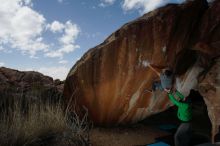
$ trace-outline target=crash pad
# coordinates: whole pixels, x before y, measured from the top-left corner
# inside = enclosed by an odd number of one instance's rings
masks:
[[[169,144],[162,142],[157,142],[155,143],[154,143],[146,145],[147,146],[171,146]]]

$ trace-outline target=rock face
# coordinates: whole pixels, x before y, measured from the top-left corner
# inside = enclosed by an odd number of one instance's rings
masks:
[[[73,67],[70,71],[66,80],[64,88],[64,96],[69,107],[74,106],[78,112],[84,106],[88,109],[90,117],[96,124],[107,125],[113,125],[137,122],[153,114],[166,110],[171,104],[165,92],[158,91],[154,94],[145,91],[151,88],[152,82],[159,79],[155,72],[148,67],[148,63],[152,64],[158,71],[168,66],[176,73],[175,87],[187,97],[191,89],[200,90],[204,97],[208,107],[211,119],[217,116],[212,114],[213,101],[219,106],[220,102],[216,102],[220,98],[218,88],[219,80],[219,76],[214,76],[211,82],[206,82],[212,77],[208,74],[212,72],[219,75],[219,70],[214,69],[220,64],[216,61],[220,54],[220,14],[220,1],[217,0],[210,4],[203,0],[193,0],[180,5],[171,4],[146,14],[136,20],[126,24],[107,38],[103,43],[89,50]],[[208,91],[203,91],[204,88],[208,88]],[[212,123],[217,126],[216,122]],[[214,118],[219,120],[220,118]]]
[[[220,58],[213,60],[214,64],[211,68],[210,70],[203,79],[201,83],[199,83],[199,90],[202,95],[203,95],[205,102],[207,106],[209,116],[213,127],[212,129],[212,133],[213,137],[212,136],[212,141],[214,141],[214,135],[215,135],[219,132],[220,120]]]
[[[1,108],[5,106],[8,107],[7,102],[11,103],[10,102],[9,100],[13,100],[14,101],[15,99],[22,100],[28,99],[34,102],[35,101],[40,101],[44,102],[48,101],[53,102],[57,102],[62,96],[63,88],[63,84],[62,82],[57,80],[53,81],[53,79],[40,73],[31,71],[26,72],[22,72],[15,70],[14,70],[7,68],[1,67],[0,70],[0,99]]]

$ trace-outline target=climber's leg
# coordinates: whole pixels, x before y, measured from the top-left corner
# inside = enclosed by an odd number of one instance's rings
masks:
[[[191,123],[181,123],[181,124],[178,128],[175,134],[174,141],[175,139],[175,146],[189,146],[190,141],[192,134],[192,130]]]

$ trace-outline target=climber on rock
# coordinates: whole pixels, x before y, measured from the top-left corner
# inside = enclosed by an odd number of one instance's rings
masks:
[[[189,144],[192,134],[192,128],[191,124],[192,116],[192,103],[191,98],[190,96],[186,97],[185,97],[178,91],[177,90],[173,91],[169,89],[164,89],[164,91],[168,93],[169,98],[172,102],[172,103],[178,107],[178,111],[177,113],[178,119],[179,119],[181,123],[177,130],[175,134],[175,139],[174,137],[175,142],[175,146],[189,146]],[[179,98],[178,100],[174,97],[178,97]]]
[[[173,85],[173,80],[174,78],[173,73],[170,68],[166,68],[162,70],[162,73],[158,72],[156,69],[149,64],[148,63],[148,68],[149,66],[151,70],[152,69],[160,78],[160,81],[154,81],[152,85],[152,90],[145,90],[148,92],[153,92],[157,90],[159,90],[163,91],[165,89],[171,89]]]
[[[163,69],[161,73],[156,70],[152,65],[148,64],[149,67],[160,77],[160,81],[154,81],[152,85],[152,91],[149,92],[159,90],[167,92],[169,97],[173,104],[177,106],[178,108],[178,112],[177,114],[178,118],[181,122],[180,126],[178,128],[176,133],[175,134],[175,139],[174,137],[175,142],[175,146],[188,146],[189,144],[192,133],[191,122],[190,122],[192,118],[192,103],[189,96],[188,97],[184,97],[181,93],[174,88],[173,87],[174,75],[171,69],[169,68],[167,68]],[[178,97],[178,101],[176,98],[174,97]]]

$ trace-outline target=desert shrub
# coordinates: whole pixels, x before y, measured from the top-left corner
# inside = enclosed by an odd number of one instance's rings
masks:
[[[0,146],[78,146],[89,145],[89,135],[90,125],[87,118],[87,114],[81,119],[74,113],[70,116],[68,111],[64,111],[60,103],[55,104],[47,103],[36,103],[28,102],[28,110],[24,110],[22,102],[12,102],[10,106],[7,110],[1,110],[0,117]]]

